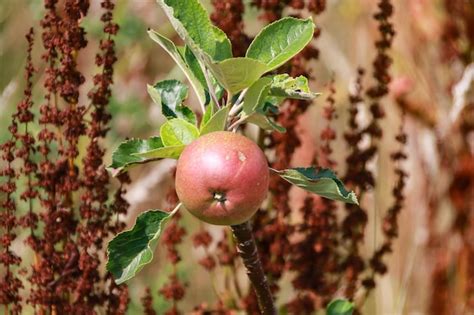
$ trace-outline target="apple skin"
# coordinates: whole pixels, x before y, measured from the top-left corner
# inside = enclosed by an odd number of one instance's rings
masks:
[[[260,148],[251,140],[244,136],[227,131],[216,131],[200,137],[187,146],[180,156],[177,166],[175,184],[178,197],[188,211],[201,220],[208,223],[218,225],[235,225],[245,222],[251,218],[265,199],[268,191],[269,181],[269,170],[266,158]]]

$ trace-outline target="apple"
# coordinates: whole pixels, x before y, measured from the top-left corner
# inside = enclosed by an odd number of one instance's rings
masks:
[[[188,211],[201,220],[208,223],[218,225],[236,225],[247,221],[254,215],[267,195],[269,183],[269,169],[265,155],[253,141],[242,135],[227,131],[219,131],[210,133],[198,138],[186,147],[179,158],[177,166],[175,184],[178,197]]]

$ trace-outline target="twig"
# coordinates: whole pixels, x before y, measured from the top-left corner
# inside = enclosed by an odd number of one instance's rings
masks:
[[[235,103],[235,104],[239,104],[243,102],[244,97],[246,94],[248,90],[248,88],[247,88],[243,90],[240,94],[236,102]]]
[[[264,315],[275,315],[277,314],[272,295],[258,255],[256,244],[253,236],[250,223],[248,221],[238,225],[231,226],[237,245],[237,249],[243,261],[246,271],[256,295],[261,313]]]
[[[244,89],[240,94],[238,98],[234,103],[230,111],[229,112],[229,119],[233,118],[233,116],[237,115],[239,111],[243,108],[243,101],[244,97],[248,90],[248,88],[246,89]]]
[[[229,113],[229,117],[231,117],[237,114],[243,107],[243,103],[236,103],[236,105],[234,105],[231,109]]]
[[[248,116],[243,116],[240,118],[232,124],[232,125],[228,128],[234,132],[236,132],[238,126],[247,120]]]

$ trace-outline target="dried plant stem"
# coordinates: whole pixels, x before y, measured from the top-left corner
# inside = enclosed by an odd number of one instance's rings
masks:
[[[238,252],[240,255],[246,268],[247,274],[250,280],[258,300],[259,307],[263,315],[273,315],[277,314],[272,295],[258,255],[256,244],[252,232],[250,223],[248,221],[238,225],[231,226],[237,245]]]

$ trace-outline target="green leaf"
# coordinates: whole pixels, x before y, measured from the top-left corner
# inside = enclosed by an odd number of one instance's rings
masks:
[[[269,98],[268,93],[269,93],[272,80],[270,77],[262,77],[251,86],[244,97],[243,109],[241,115],[247,116],[246,121],[254,124],[265,130],[277,131],[282,133],[287,131],[286,129],[275,122],[268,115],[278,113],[278,108],[269,102]]]
[[[207,83],[203,72],[198,60],[195,55],[190,48],[186,45],[184,49],[183,54],[185,60],[188,66],[192,71],[203,87],[207,90]]]
[[[269,107],[269,111],[276,114],[279,112],[279,107],[285,99],[284,97],[272,96],[268,95],[265,99],[264,102],[264,106],[268,106]]]
[[[222,61],[233,57],[232,50],[232,46],[231,42],[227,36],[226,33],[216,26],[212,24],[212,23],[208,16],[208,20],[211,25],[214,39],[216,42],[216,46],[215,50],[204,50],[212,59],[214,61]],[[174,0],[179,1],[181,0]]]
[[[286,128],[278,124],[265,114],[260,113],[256,112],[247,118],[247,122],[252,123],[256,125],[265,130],[276,131],[281,133],[285,133],[286,132]]]
[[[309,88],[308,83],[308,79],[303,76],[299,76],[295,78],[292,77],[287,74],[282,74],[273,76],[269,94],[272,96],[287,98],[296,99],[306,100],[310,100],[316,97],[319,93],[312,93]]]
[[[177,117],[185,120],[194,125],[198,124],[197,123],[197,118],[195,114],[189,107],[182,105],[176,108],[177,113]]]
[[[200,135],[202,135],[216,131],[221,131],[225,129],[227,119],[230,108],[230,106],[225,106],[217,111],[203,126],[201,130]]]
[[[196,116],[192,110],[182,104],[182,103],[187,97],[188,89],[186,85],[177,80],[164,80],[157,83],[153,86],[147,85],[147,89],[154,102],[161,106],[163,115],[168,119],[181,118],[193,124],[196,124]]]
[[[178,34],[195,53],[202,51],[211,57],[213,61],[221,61],[232,57],[232,51],[231,44],[225,33],[221,30],[213,25],[205,9],[198,0],[158,0],[158,2],[171,22]]]
[[[275,171],[284,179],[293,184],[310,192],[312,192],[329,199],[341,201],[353,204],[358,204],[357,198],[354,192],[346,190],[342,181],[338,179],[333,171],[329,169],[317,169],[313,167],[307,168],[293,168],[280,171]]]
[[[221,85],[233,95],[255,83],[268,69],[266,65],[256,60],[248,58],[241,57],[237,58],[228,59],[218,63],[208,62],[207,64],[213,75]]]
[[[354,310],[354,305],[350,302],[348,300],[342,299],[336,299],[332,301],[331,301],[327,307],[326,310],[326,314],[329,315],[352,315]]]
[[[190,48],[186,45],[184,52],[184,57],[188,65],[199,80],[206,91],[206,106],[210,101],[210,96],[208,90],[207,83],[203,72],[198,60]],[[218,100],[221,99],[225,91],[212,74],[208,73],[209,76],[213,86],[214,86],[216,95]]]
[[[154,160],[161,159],[165,158],[178,159],[185,147],[185,145],[179,145],[175,146],[168,146],[155,149],[143,152],[135,153],[131,155],[146,159]]]
[[[119,234],[109,242],[107,250],[108,254],[108,261],[106,267],[108,271],[112,273],[116,283],[120,284],[134,277],[144,266],[152,261],[155,248],[158,240],[163,229],[163,225],[175,212],[170,213],[158,210],[150,210],[139,215],[134,226],[131,230],[125,231]]]
[[[215,105],[211,102],[206,108],[206,109],[202,118],[202,120],[200,124],[200,130],[204,129],[203,128],[211,118],[214,114],[216,110],[215,107]]]
[[[311,18],[304,20],[291,17],[286,17],[275,22],[265,27],[255,38],[249,47],[246,56],[260,61],[267,65],[270,71],[277,68],[282,65],[302,50],[312,39],[314,31],[314,25]]]
[[[158,149],[163,147],[163,143],[160,137],[152,137],[146,140],[138,139],[132,139],[121,143],[117,149],[113,152],[112,157],[112,162],[108,169],[112,173],[113,177],[125,171],[130,167],[136,164],[140,164],[156,160],[138,156],[136,154]]]
[[[269,91],[269,88],[272,82],[272,79],[268,77],[263,77],[250,86],[247,92],[244,97],[243,109],[242,109],[245,114],[249,116],[254,113],[257,109],[262,107],[267,96]]]
[[[152,99],[154,103],[161,106],[162,102],[160,92],[156,89],[155,89],[153,85],[147,84],[147,91],[149,95]]]
[[[176,146],[187,145],[191,143],[195,139],[199,136],[199,131],[196,126],[182,119],[177,118],[169,120],[162,125],[160,129],[160,135],[165,146]]]
[[[153,30],[148,30],[148,34],[152,40],[159,44],[168,53],[183,72],[189,81],[196,93],[199,101],[203,106],[206,104],[206,94],[204,88],[206,85],[202,85],[200,81],[196,76],[190,67],[188,66],[175,45],[172,41]]]
[[[163,105],[169,108],[168,110],[174,111],[175,108],[182,104],[182,102],[187,98],[188,92],[188,87],[181,82],[177,80],[164,80],[155,84],[152,88],[155,89],[160,97],[160,103],[157,105]]]

